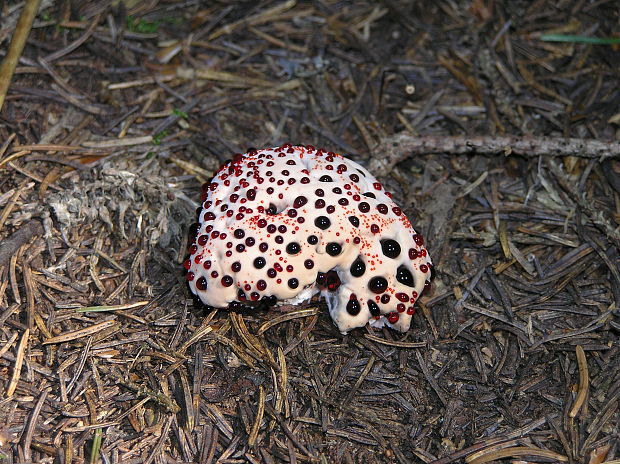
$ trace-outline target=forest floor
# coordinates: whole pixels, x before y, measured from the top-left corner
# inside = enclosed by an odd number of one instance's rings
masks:
[[[295,1],[43,1],[0,113],[0,463],[349,463],[620,462],[620,164],[617,147],[620,131],[619,7],[615,1]],[[342,336],[332,322],[323,301],[314,300],[288,311],[206,312],[191,296],[181,265],[187,254],[187,232],[199,206],[201,185],[233,154],[287,142],[310,144],[349,156],[378,175],[425,239],[437,273],[431,293],[421,298],[409,333],[363,328]],[[0,1],[0,59],[4,56],[24,1]]]

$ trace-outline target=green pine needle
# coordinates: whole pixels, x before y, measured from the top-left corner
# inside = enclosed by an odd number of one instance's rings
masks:
[[[97,464],[101,448],[102,440],[102,429],[98,427],[95,431],[92,444],[89,463],[92,464]]]
[[[574,35],[552,34],[544,34],[540,36],[540,40],[551,42],[560,42],[579,43],[583,43],[601,45],[609,45],[620,44],[620,38],[610,38],[612,37],[605,38],[591,37]]]

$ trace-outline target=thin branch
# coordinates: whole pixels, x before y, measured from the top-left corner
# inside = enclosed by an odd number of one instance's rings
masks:
[[[2,109],[3,103],[15,70],[29,34],[36,14],[39,8],[40,0],[27,0],[16,26],[8,51],[4,60],[0,66],[0,110]]]
[[[514,154],[527,157],[548,156],[552,157],[563,156],[573,156],[587,158],[598,158],[603,159],[620,157],[620,142],[607,142],[594,140],[567,138],[523,137],[509,136],[505,137],[479,136],[470,137],[464,136],[445,136],[437,135],[416,137],[409,134],[400,133],[382,140],[372,151],[372,158],[369,169],[374,173],[381,175],[387,175],[396,164],[414,155],[446,153],[444,154],[500,154],[505,156]]]
[[[0,269],[9,263],[11,256],[13,256],[21,246],[28,242],[31,238],[37,235],[42,235],[44,231],[41,222],[38,220],[34,219],[25,224],[8,238],[0,242]]]

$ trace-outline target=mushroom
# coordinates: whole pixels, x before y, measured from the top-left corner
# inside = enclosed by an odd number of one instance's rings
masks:
[[[185,263],[190,289],[204,304],[218,308],[303,302],[320,292],[325,299],[332,319],[342,334],[368,323],[376,328],[386,325],[400,331],[408,331],[417,298],[430,284],[432,265],[423,240],[380,182],[360,165],[337,154],[312,147],[286,144],[279,147],[248,151],[222,166],[210,183],[203,185],[202,206],[189,259]]]

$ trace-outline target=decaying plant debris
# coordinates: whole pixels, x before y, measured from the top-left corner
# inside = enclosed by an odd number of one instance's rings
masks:
[[[620,351],[620,270],[619,266],[620,172],[616,142],[620,117],[617,45],[543,41],[545,33],[607,38],[617,35],[618,9],[615,2],[440,2],[230,1],[75,2],[64,0],[42,4],[0,114],[0,462],[388,463],[524,461],[585,463],[618,462],[619,451]],[[273,312],[207,312],[195,304],[186,287],[180,265],[185,256],[186,232],[198,203],[200,186],[226,158],[249,147],[271,146],[287,141],[320,145],[382,170],[383,179],[425,236],[438,272],[433,293],[422,300],[409,334],[360,329],[342,337],[318,301]],[[412,143],[411,135],[446,144],[442,136],[474,148],[414,155],[396,150],[393,141]],[[0,58],[16,24],[23,2],[0,2]],[[570,153],[545,150],[545,138],[595,140],[602,152]],[[505,139],[536,140],[536,156],[509,148]],[[381,146],[391,146],[390,156],[382,156]]]

